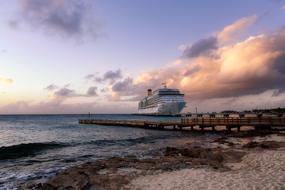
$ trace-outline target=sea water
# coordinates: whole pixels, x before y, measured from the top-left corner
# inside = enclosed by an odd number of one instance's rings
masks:
[[[69,167],[85,162],[117,156],[127,156],[131,155],[140,158],[146,157],[158,152],[165,147],[176,145],[177,141],[182,139],[199,138],[190,133],[183,133],[179,131],[166,131],[114,126],[84,125],[79,124],[77,120],[90,118],[99,119],[137,119],[160,120],[179,120],[179,117],[159,117],[126,115],[31,115],[2,115],[0,118],[0,189],[11,189],[22,183],[33,180],[43,181],[57,172]],[[206,138],[204,134],[202,138]]]

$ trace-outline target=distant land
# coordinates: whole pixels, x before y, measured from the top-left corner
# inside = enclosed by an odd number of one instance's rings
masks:
[[[285,113],[285,108],[283,108],[277,107],[279,108],[264,109],[260,109],[246,110],[239,112],[232,110],[225,110],[220,113],[223,113],[227,114],[232,113],[267,113],[278,114]]]

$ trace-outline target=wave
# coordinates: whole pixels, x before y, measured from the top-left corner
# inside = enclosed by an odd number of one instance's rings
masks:
[[[0,160],[13,159],[19,158],[22,157],[32,156],[41,151],[49,149],[58,148],[62,147],[65,145],[58,143],[50,142],[48,143],[26,143],[9,146],[0,147]]]

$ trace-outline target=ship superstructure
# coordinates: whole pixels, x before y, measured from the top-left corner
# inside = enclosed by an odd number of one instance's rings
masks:
[[[147,95],[144,99],[139,102],[138,107],[138,112],[141,114],[145,114],[164,115],[176,115],[180,113],[184,107],[185,107],[186,103],[184,100],[184,94],[180,93],[179,89],[175,89],[167,88],[165,84],[164,87],[156,90],[152,92],[152,89],[148,89],[147,94]]]

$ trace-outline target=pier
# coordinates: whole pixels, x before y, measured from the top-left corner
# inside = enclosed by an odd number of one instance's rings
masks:
[[[185,130],[183,129],[191,130],[197,130],[197,128],[202,131],[206,129],[216,130],[216,127],[220,126],[224,126],[226,130],[230,131],[234,128],[238,131],[240,131],[242,127],[247,126],[252,126],[255,130],[262,129],[270,129],[274,127],[282,128],[280,129],[285,130],[285,116],[281,117],[223,117],[219,118],[215,117],[182,117],[180,121],[164,121],[142,120],[123,120],[103,119],[105,120],[99,119],[85,119],[79,120],[79,124],[91,124],[111,126],[121,126],[143,128],[162,129]]]

